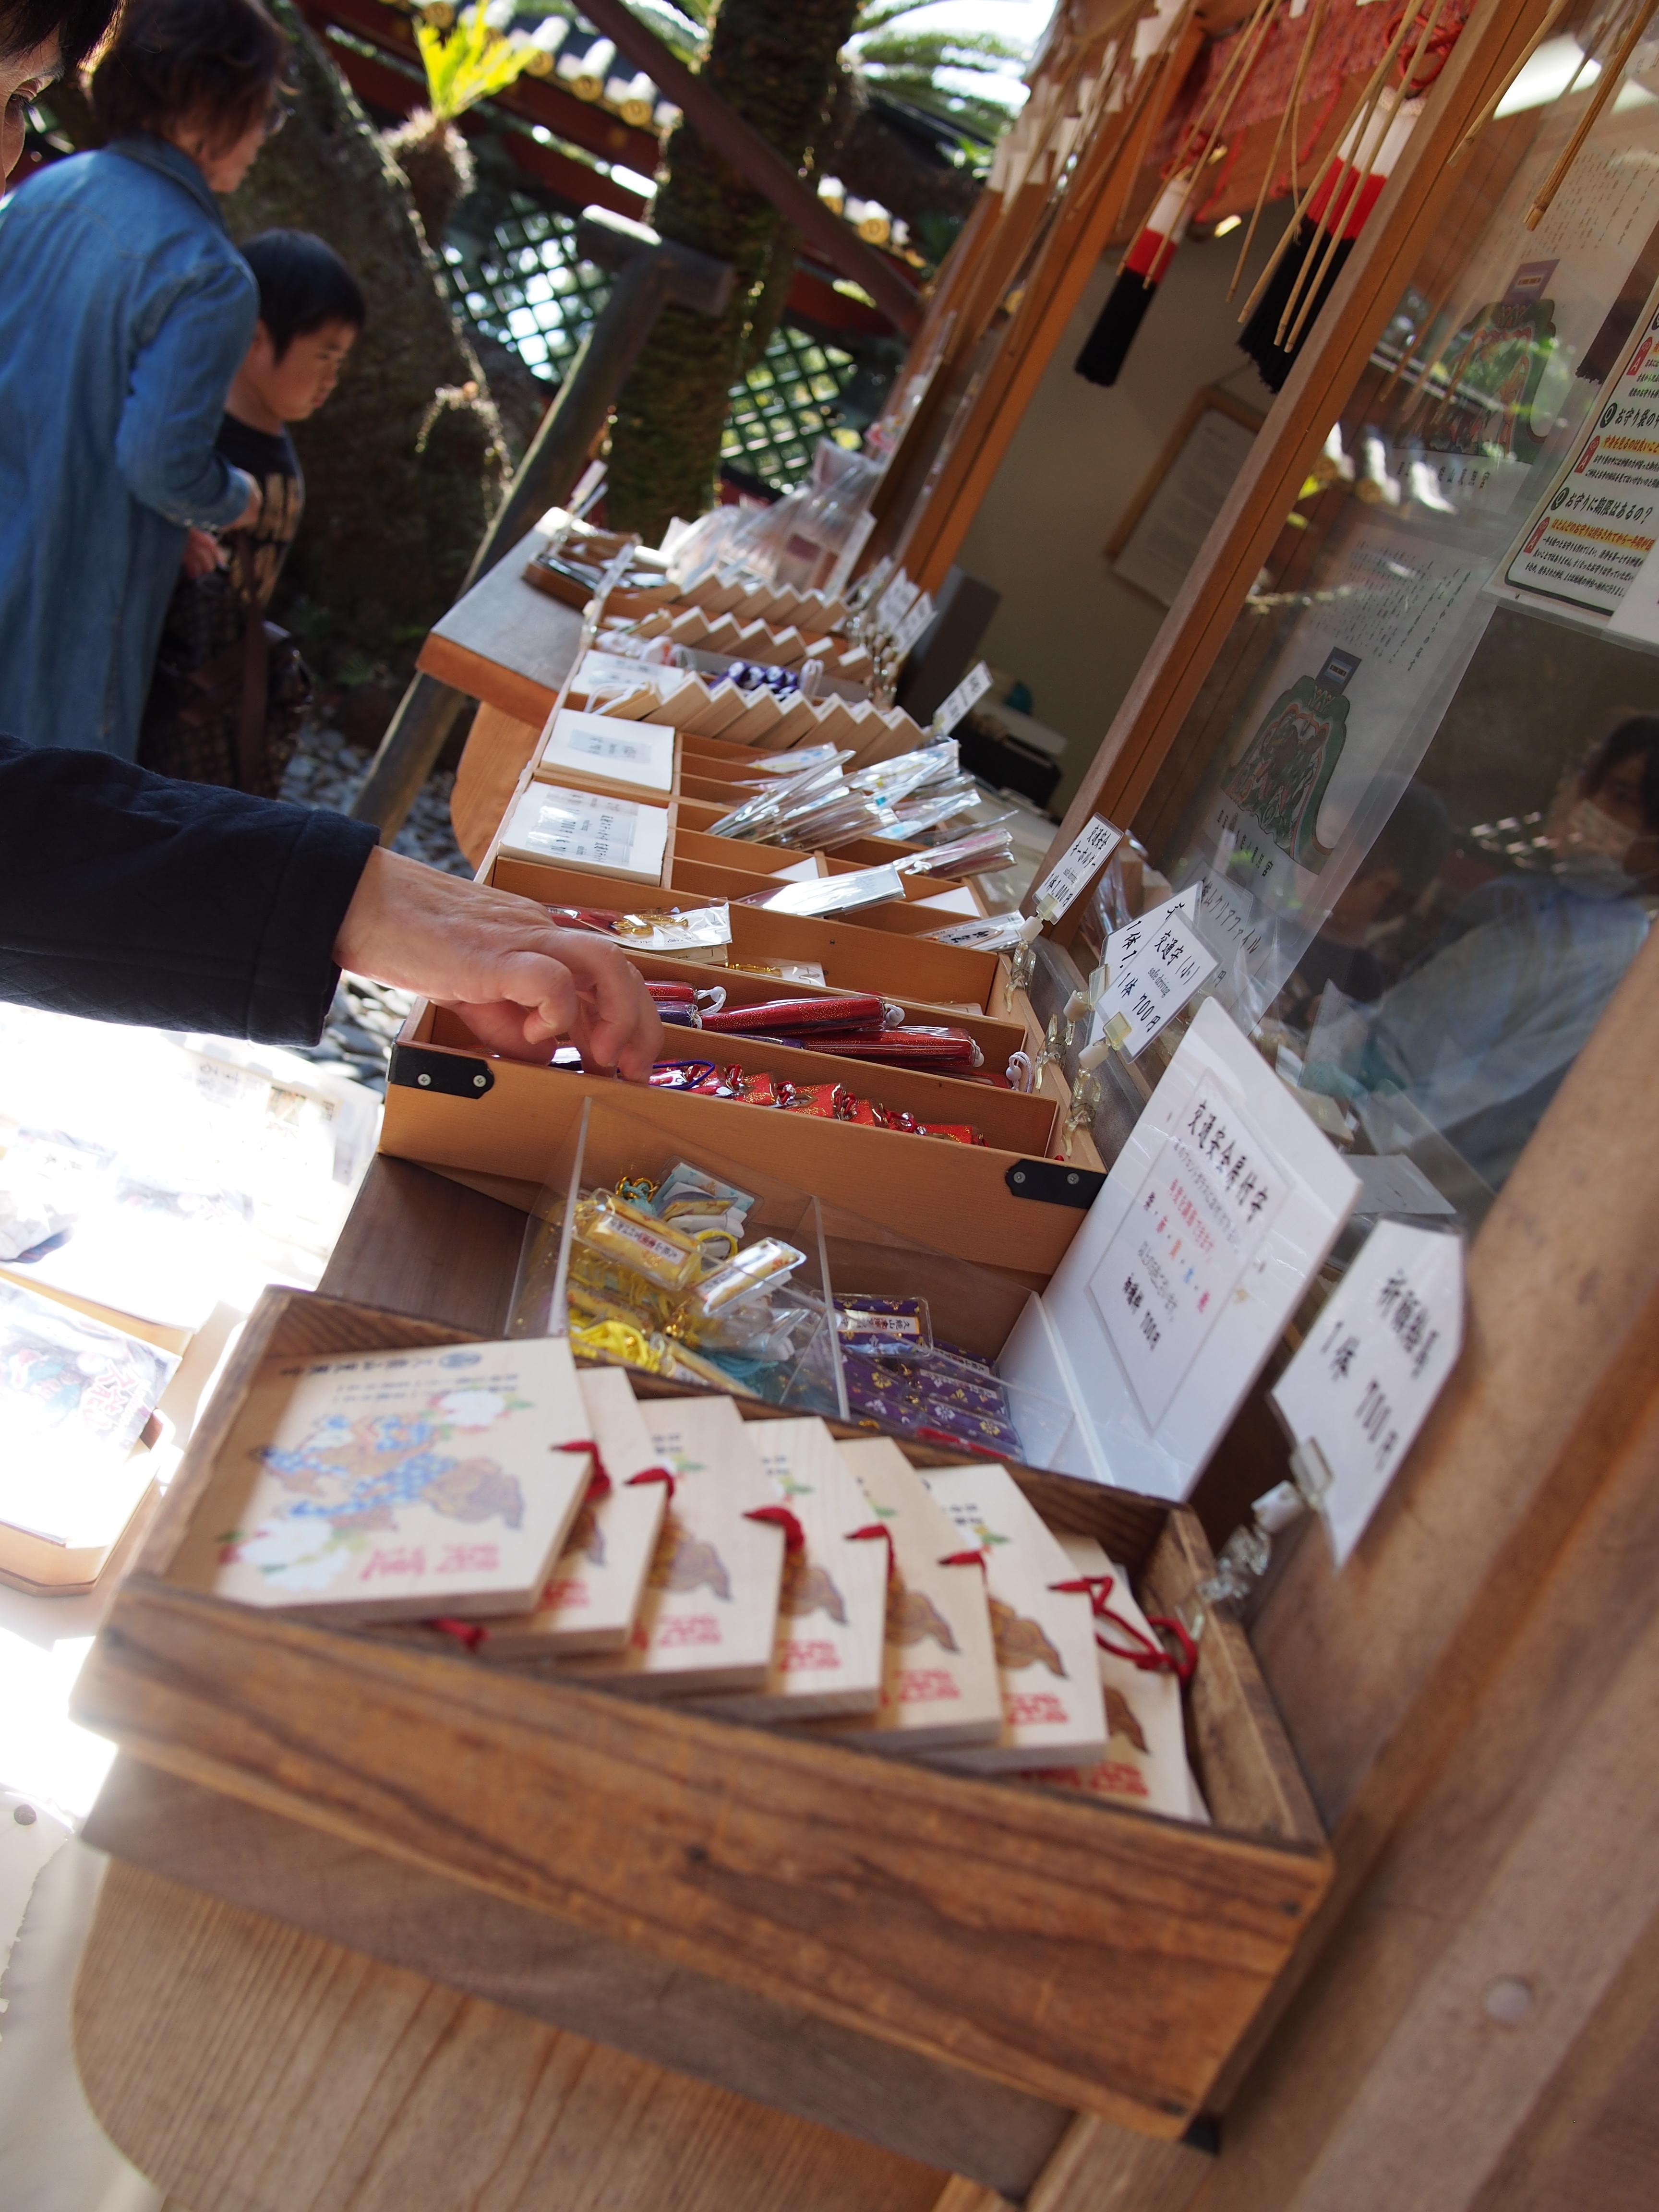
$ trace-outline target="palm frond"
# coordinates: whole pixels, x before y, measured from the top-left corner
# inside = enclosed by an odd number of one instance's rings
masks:
[[[981,147],[993,147],[1015,118],[1016,111],[1006,104],[950,89],[924,77],[916,79],[897,78],[882,81],[880,91],[948,125],[964,139],[971,139]]]
[[[924,13],[936,3],[936,0],[867,0],[867,4],[860,7],[855,21],[853,37],[856,39],[875,33],[904,16]],[[1021,54],[1023,58],[1026,49],[1022,46]]]
[[[682,60],[692,64],[701,57],[706,42],[709,7],[707,0],[629,0],[633,9]]]
[[[1027,52],[1022,44],[992,33],[963,33],[946,31],[877,35],[858,43],[853,52],[863,67],[902,66],[927,71],[944,68],[1014,75],[1007,65],[1023,64]]]

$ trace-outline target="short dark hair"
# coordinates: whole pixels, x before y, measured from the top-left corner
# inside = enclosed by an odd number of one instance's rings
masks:
[[[1644,757],[1638,794],[1648,832],[1659,834],[1659,715],[1636,714],[1621,720],[1594,750],[1581,770],[1581,782],[1586,796],[1592,796],[1601,789],[1613,772],[1634,755]]]
[[[260,319],[273,341],[278,362],[295,338],[310,334],[331,323],[343,322],[360,331],[368,318],[364,296],[352,272],[334,249],[313,234],[291,229],[271,229],[248,240],[240,249],[258,284]]]
[[[231,146],[268,108],[289,55],[289,43],[258,0],[128,0],[116,37],[92,76],[91,100],[95,120],[106,141],[143,133],[161,136],[189,119],[200,118],[213,147]]]
[[[9,58],[28,52],[57,33],[61,66],[65,73],[76,70],[103,39],[114,15],[119,0],[0,0],[0,58]]]

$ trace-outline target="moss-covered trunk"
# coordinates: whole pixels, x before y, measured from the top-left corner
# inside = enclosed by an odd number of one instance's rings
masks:
[[[284,580],[282,605],[324,673],[349,683],[385,668],[396,692],[428,626],[448,608],[501,495],[503,459],[497,421],[477,357],[444,297],[402,175],[343,79],[287,0],[272,7],[295,49],[296,109],[285,131],[265,148],[242,188],[224,204],[231,230],[240,240],[276,225],[306,229],[325,238],[355,270],[367,299],[369,319],[337,392],[319,415],[294,433],[307,478],[307,512]]]
[[[711,504],[731,388],[763,348],[787,288],[766,283],[777,218],[770,203],[746,184],[687,121],[681,121],[670,139],[653,220],[661,235],[732,263],[738,274],[730,307],[717,319],[668,307],[620,397],[612,432],[605,513],[612,526],[638,531],[653,543],[672,515],[691,518]],[[720,0],[702,73],[715,91],[797,168],[807,160],[835,89],[836,55],[853,29],[857,0]]]

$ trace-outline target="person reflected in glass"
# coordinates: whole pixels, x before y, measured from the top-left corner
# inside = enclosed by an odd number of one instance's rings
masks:
[[[1456,911],[1435,951],[1382,997],[1357,1060],[1350,1060],[1358,1091],[1399,1094],[1455,1147],[1492,1188],[1500,1188],[1644,940],[1659,906],[1659,715],[1624,720],[1565,783],[1547,817],[1541,836],[1553,855],[1547,872],[1508,874],[1477,890]]]

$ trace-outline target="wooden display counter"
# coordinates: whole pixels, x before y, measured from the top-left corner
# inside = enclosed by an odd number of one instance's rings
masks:
[[[349,2172],[366,2208],[398,2177],[404,2212],[448,2212],[484,2139],[544,2173],[614,2156],[614,2094],[638,2105],[635,2196],[613,2176],[595,2205],[749,2200],[683,2196],[676,2179],[688,2145],[666,2117],[742,2142],[769,2173],[809,2176],[813,2208],[937,2204],[952,2172],[1020,2196],[1054,2163],[1079,2105],[1176,2137],[1323,1889],[1327,1865],[1312,1814],[1237,1627],[1206,1623],[1192,1743],[1218,1826],[1206,1831],[1013,1784],[979,1783],[479,1668],[169,1595],[165,1566],[192,1502],[186,1476],[139,1564],[81,1693],[80,1715],[124,1745],[88,1838],[119,1855],[81,1972],[76,2035],[88,2094],[119,2145],[192,2212],[308,2212]],[[328,1279],[404,1315],[273,1294],[261,1324],[310,1345],[432,1341],[500,1330],[523,1221],[513,1209],[384,1159],[374,1167]],[[1189,1598],[1208,1556],[1188,1515],[1038,1475],[1044,1510],[1104,1527],[1171,1603]],[[260,2166],[254,2149],[275,2111],[308,2117],[289,2154]],[[422,2075],[429,2018],[462,2037],[470,2063]],[[198,1468],[235,1402],[234,1376],[203,1434]],[[252,2007],[265,2088],[248,2086]],[[415,2167],[392,2150],[387,2130],[422,2146]],[[716,2149],[694,2189],[726,2171]],[[581,1773],[579,1806],[558,1776]],[[1194,2154],[1166,2141],[1175,2171]]]

